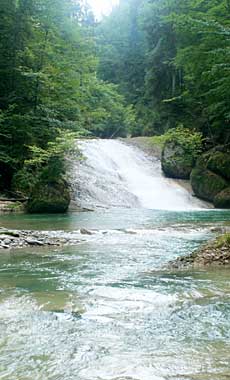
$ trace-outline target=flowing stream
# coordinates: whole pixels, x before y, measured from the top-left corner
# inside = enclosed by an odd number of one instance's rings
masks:
[[[79,245],[75,247],[55,248],[33,248],[1,253],[0,258],[0,380],[230,380],[230,295],[229,268],[221,268],[179,271],[166,269],[166,263],[179,256],[191,252],[214,235],[212,229],[229,223],[230,212],[206,209],[204,204],[192,197],[175,183],[162,178],[157,160],[151,160],[140,151],[117,141],[91,141],[82,143],[82,149],[86,158],[76,170],[76,193],[82,207],[95,208],[95,212],[75,213],[67,215],[18,215],[1,217],[1,225],[10,228],[52,230],[66,237],[79,237]],[[93,235],[81,235],[80,228],[89,229]]]

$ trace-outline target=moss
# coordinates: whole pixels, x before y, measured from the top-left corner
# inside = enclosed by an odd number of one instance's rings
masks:
[[[209,152],[206,152],[199,157],[196,162],[196,168],[203,169],[203,170],[207,169],[207,167],[208,161],[212,153],[210,152],[212,151],[207,151]]]
[[[149,137],[149,141],[151,145],[158,145],[162,150],[164,146],[167,138],[166,135],[160,135],[162,136],[157,136]]]
[[[230,209],[230,187],[227,188],[223,190],[219,193],[218,193],[214,199],[214,204],[216,208],[221,208]]]
[[[219,236],[216,240],[214,244],[215,247],[217,248],[226,247],[230,247],[230,233],[226,233],[226,234]]]
[[[190,174],[195,163],[195,160],[192,154],[186,151],[182,146],[177,144],[176,142],[169,141],[165,143],[164,148],[162,154],[162,169],[166,176],[170,178],[189,179]]]
[[[65,213],[68,209],[70,201],[70,195],[68,185],[63,181],[52,183],[46,184],[40,183],[32,192],[29,199],[27,207],[27,211],[31,213]]]
[[[219,151],[215,151],[210,157],[207,164],[207,168],[217,174],[222,176],[227,179],[230,179],[230,154],[228,153],[223,152]]]
[[[219,193],[223,190],[228,187],[228,183],[221,177],[212,172],[202,168],[198,167],[197,167],[192,170],[191,177],[191,184],[195,195],[205,200],[210,201],[212,202],[217,195]]]

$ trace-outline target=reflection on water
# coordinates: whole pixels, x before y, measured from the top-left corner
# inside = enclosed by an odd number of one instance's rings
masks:
[[[220,225],[228,221],[230,213],[214,211],[186,213],[158,212],[143,210],[115,210],[63,217],[41,217],[37,219],[30,216],[2,217],[2,224],[10,227],[55,229],[70,230],[77,230],[81,227],[108,230],[106,234],[98,233],[76,247],[67,247],[63,249],[32,249],[0,254],[0,379],[9,380],[224,380],[230,379],[230,295],[229,268],[204,270],[168,271],[161,270],[169,260],[192,251],[210,236],[209,228],[216,219]],[[124,228],[133,230],[127,234]]]
[[[184,223],[193,223],[197,225],[208,223],[222,224],[224,223],[230,225],[230,212],[223,210],[209,210],[188,212],[176,211],[162,211],[143,209],[124,209],[117,208],[113,209],[98,210],[95,212],[91,212],[54,215],[16,215],[1,215],[0,220],[0,227],[3,226],[7,228],[34,230],[61,230],[70,231],[82,228],[114,229],[125,228],[149,228],[157,226],[166,225],[172,226],[173,224]]]

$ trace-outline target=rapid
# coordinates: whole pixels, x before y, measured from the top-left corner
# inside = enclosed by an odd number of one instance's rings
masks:
[[[76,196],[82,207],[119,207],[156,209],[169,210],[183,210],[203,208],[207,206],[204,203],[193,197],[182,187],[177,184],[174,180],[166,179],[161,172],[159,159],[152,157],[148,157],[144,152],[137,148],[116,140],[93,140],[80,142],[80,146],[82,151],[87,160],[83,159],[81,165],[75,168],[72,182],[76,181]]]
[[[93,140],[80,142],[84,158],[80,165],[76,162],[72,170],[73,197],[79,206],[93,211],[63,215],[14,215],[1,217],[1,225],[8,228],[16,228],[52,231],[68,238],[79,238],[79,244],[74,247],[20,249],[0,253],[0,380],[230,380],[230,293],[229,268],[170,270],[166,264],[178,256],[190,253],[204,242],[215,236],[215,230],[229,223],[230,211],[206,209],[206,204],[193,197],[175,182],[164,178],[161,173],[159,160],[146,156],[142,151],[123,142],[110,140]],[[81,228],[89,230],[91,235],[81,235]]]

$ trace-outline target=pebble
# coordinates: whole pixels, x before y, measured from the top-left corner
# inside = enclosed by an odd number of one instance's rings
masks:
[[[1,232],[0,235],[0,250],[2,249],[21,248],[31,246],[59,246],[76,245],[81,241],[75,239],[74,236],[65,238],[52,236],[47,232],[29,231],[21,230],[23,231],[9,230],[0,227]]]
[[[11,244],[11,240],[9,239],[4,239],[4,244],[6,245],[10,245]]]

